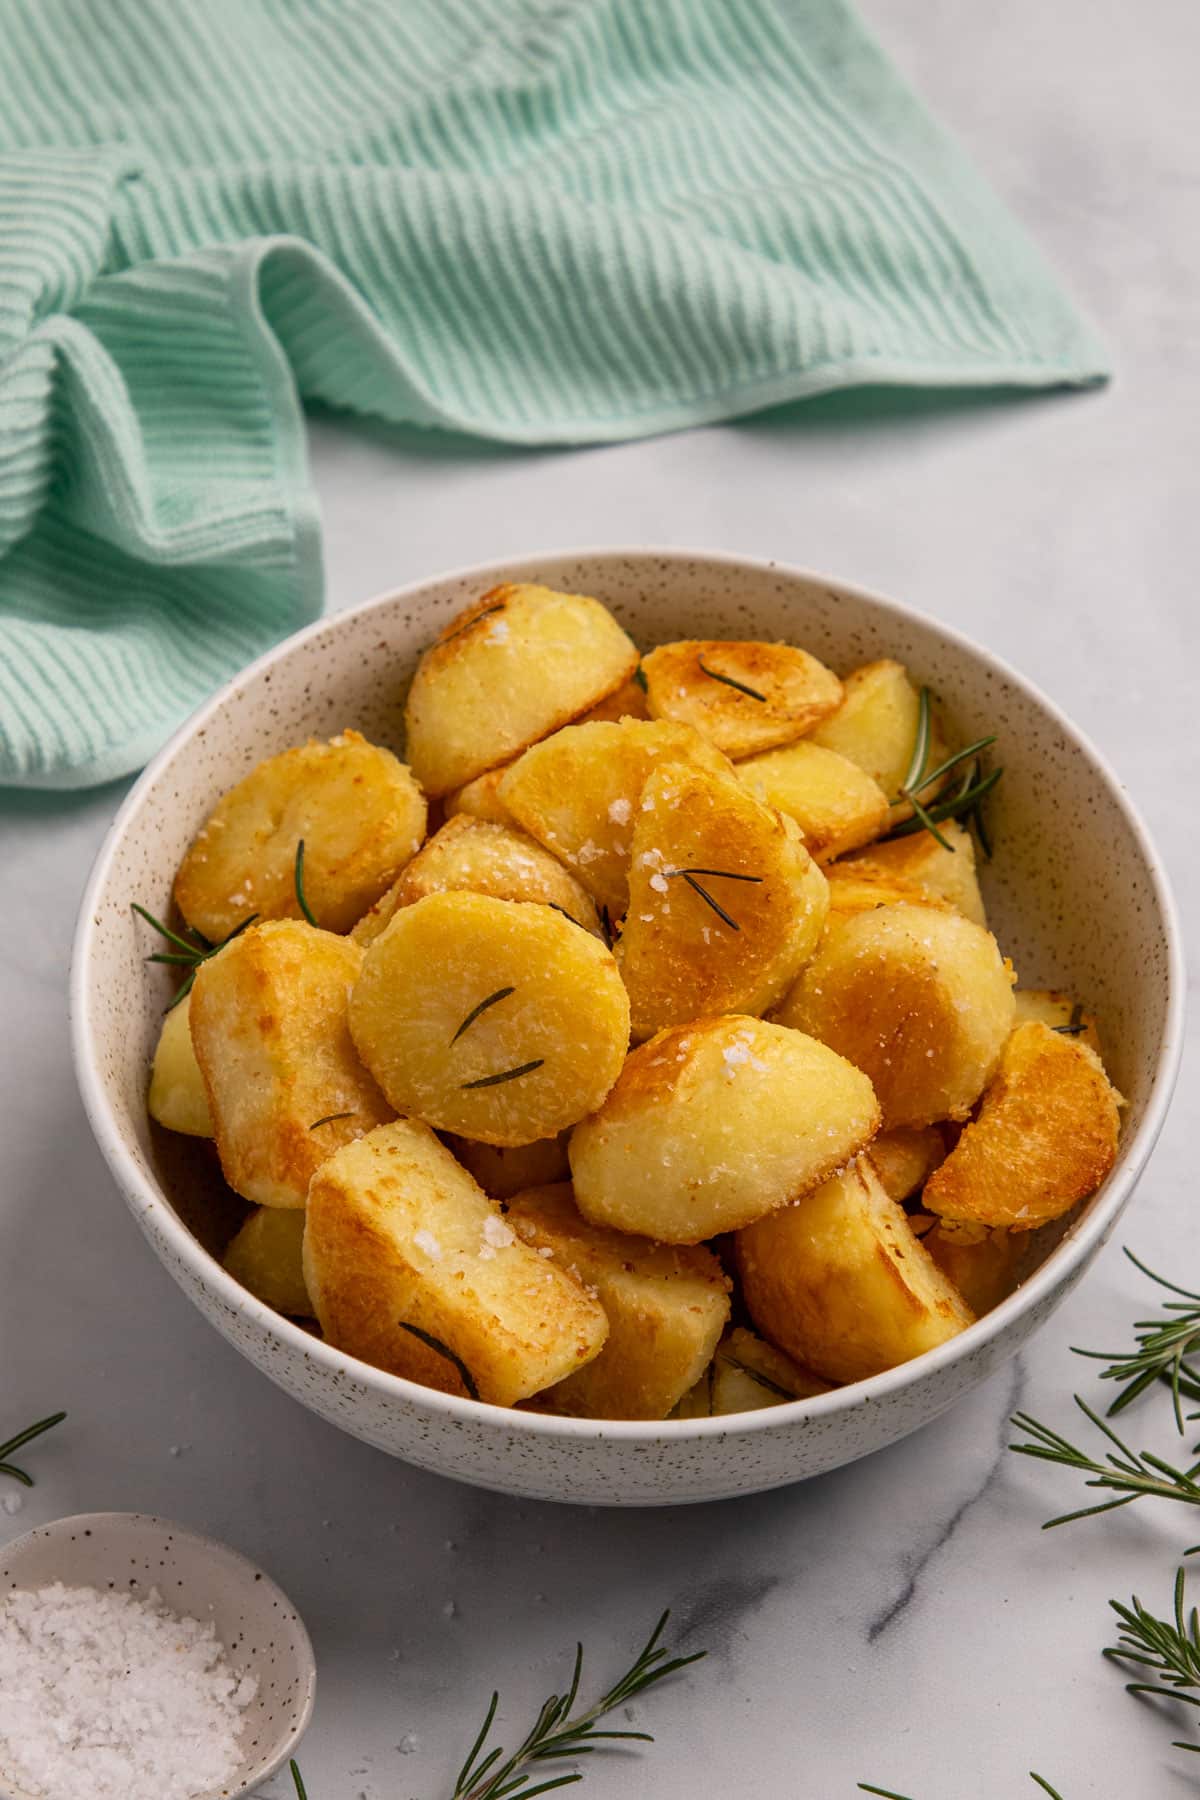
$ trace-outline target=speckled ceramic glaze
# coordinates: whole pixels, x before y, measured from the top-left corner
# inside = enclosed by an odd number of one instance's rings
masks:
[[[73,1043],[82,1093],[97,1140],[141,1227],[176,1281],[221,1331],[280,1386],[336,1424],[393,1454],[461,1480],[540,1498],[603,1504],[668,1504],[750,1493],[827,1471],[893,1441],[933,1418],[1015,1352],[1061,1302],[1113,1228],[1160,1130],[1179,1062],[1184,980],[1173,908],[1159,859],[1114,773],[1049,701],[985,651],[905,607],[793,569],[710,555],[612,551],[535,558],[465,571],[411,587],[310,628],[258,661],[195,715],[154,761],[125,802],[100,853],[83,902],[72,975]],[[403,694],[417,655],[455,611],[499,581],[532,580],[601,597],[643,647],[680,637],[787,638],[844,672],[871,657],[896,656],[935,689],[962,737],[1000,733],[1005,773],[989,813],[998,854],[983,876],[989,916],[1024,985],[1062,987],[1084,997],[1099,1017],[1113,1078],[1129,1099],[1115,1171],[1039,1270],[1011,1298],[960,1337],[899,1369],[820,1398],[735,1417],[655,1424],[578,1421],[514,1413],[429,1391],[352,1360],[261,1305],[222,1270],[214,1256],[233,1224],[214,1210],[193,1145],[152,1131],[144,1108],[148,1067],[170,983],[142,960],[151,944],[129,907],[134,898],[164,914],[178,860],[216,798],[267,754],[350,725],[400,750]]]
[[[155,1588],[168,1608],[203,1624],[212,1623],[234,1672],[256,1677],[259,1691],[245,1711],[241,1738],[242,1764],[234,1781],[203,1800],[233,1800],[250,1793],[282,1765],[293,1752],[311,1717],[315,1691],[315,1663],[308,1633],[286,1594],[262,1571],[231,1548],[172,1522],[140,1513],[94,1513],[68,1517],[29,1531],[0,1550],[0,1599],[13,1589],[30,1590],[61,1582],[68,1586],[115,1589],[144,1598]],[[25,1790],[7,1784],[0,1766],[0,1800],[30,1800]]]

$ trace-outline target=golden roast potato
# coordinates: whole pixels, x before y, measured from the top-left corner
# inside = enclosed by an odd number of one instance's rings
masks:
[[[303,1211],[269,1207],[257,1207],[228,1244],[221,1262],[228,1273],[267,1305],[288,1316],[307,1318],[316,1317],[304,1280],[302,1265],[302,1248],[305,1220]]]
[[[190,1017],[191,997],[189,992],[165,1014],[153,1060],[148,1098],[148,1109],[152,1118],[169,1130],[210,1139],[214,1134],[207,1093],[191,1039]]]
[[[687,725],[627,720],[569,726],[527,752],[511,768],[500,785],[500,797],[524,829],[563,862],[615,921],[623,915],[628,905],[628,874],[634,825],[647,779],[660,762],[678,762],[729,774],[730,762]]]
[[[758,799],[792,818],[802,831],[806,849],[822,865],[877,838],[888,826],[890,810],[887,796],[874,780],[849,759],[806,739],[742,761],[736,770],[741,781]]]
[[[868,1077],[813,1038],[745,1015],[702,1019],[661,1032],[630,1055],[613,1090],[599,1110],[576,1127],[568,1146],[577,1204],[588,1220],[670,1243],[694,1244],[751,1222],[819,1184],[869,1142],[879,1125],[878,1107]]]
[[[464,786],[588,710],[628,680],[638,663],[638,652],[607,609],[595,599],[527,584],[505,584],[490,591],[448,625],[418,663],[406,704],[407,751],[414,773],[427,793],[439,795]]]
[[[865,1379],[923,1353],[959,1333],[973,1322],[973,1313],[920,1244],[901,1207],[886,1194],[868,1159],[860,1157],[822,1186],[739,1232],[736,1252],[743,1297],[756,1328],[786,1354],[836,1383]]]
[[[1096,1018],[1069,995],[1057,990],[1038,990],[1017,988],[1014,993],[1016,1023],[1041,1022],[1062,1035],[1076,1037],[1098,1055],[1102,1054]]]
[[[1097,1188],[1113,1166],[1118,1146],[1120,1097],[1109,1082],[1100,1059],[1089,1045],[1034,1020],[1017,1026],[1005,1044],[996,1075],[985,1091],[977,1119],[966,1126],[955,1147],[923,1189],[923,1207],[943,1218],[1027,1231],[1062,1215]]]
[[[304,842],[303,881],[306,902],[319,927],[345,933],[387,889],[423,840],[426,826],[426,802],[408,768],[391,752],[347,729],[326,743],[312,741],[261,762],[218,803],[186,853],[175,880],[175,901],[189,925],[217,943],[253,914],[261,921],[302,917],[294,880],[298,844]]]
[[[338,1348],[380,1368],[437,1389],[508,1406],[561,1380],[599,1354],[609,1330],[602,1306],[565,1270],[524,1243],[485,1194],[428,1127],[415,1120],[398,1120],[347,1146],[322,1166],[311,1187],[303,1243],[303,1272],[324,1336]]]
[[[978,880],[975,847],[971,832],[949,819],[937,828],[951,848],[944,848],[927,830],[875,844],[835,865],[830,879],[871,880],[909,890],[904,896],[926,904],[940,900],[985,929],[987,922]]]
[[[817,947],[827,913],[826,883],[790,820],[756,801],[732,775],[680,764],[662,764],[650,775],[634,820],[630,873],[630,903],[616,957],[630,997],[633,1036],[639,1039],[710,1012],[762,1013],[782,997]]]
[[[941,1132],[934,1126],[919,1128],[900,1128],[879,1133],[865,1153],[883,1188],[893,1200],[903,1202],[919,1189],[929,1174],[946,1156],[946,1147]]]
[[[352,941],[295,921],[274,921],[250,928],[199,968],[190,998],[190,1032],[209,1100],[218,1152],[227,1183],[246,1199],[267,1206],[303,1208],[311,1174],[340,1145],[392,1116],[392,1110],[356,1053],[347,1024],[348,993],[361,968],[363,953]]]
[[[519,829],[458,814],[447,821],[420,849],[390,889],[356,925],[350,935],[365,947],[384,931],[397,910],[435,892],[467,891],[490,895],[499,899],[532,901],[555,907],[584,928],[600,935],[599,921],[591,897],[549,852]]]
[[[830,1385],[744,1327],[737,1327],[722,1340],[704,1374],[680,1401],[672,1417],[689,1418],[725,1415],[785,1404],[800,1398],[811,1398],[830,1391]]]
[[[543,1409],[579,1417],[645,1419],[664,1419],[709,1362],[729,1316],[728,1280],[715,1256],[705,1248],[667,1246],[588,1223],[576,1208],[569,1182],[520,1193],[509,1202],[506,1218],[521,1240],[551,1258],[597,1296],[609,1321],[609,1334],[602,1351],[591,1362],[544,1393],[537,1402]]]
[[[569,1177],[567,1135],[563,1134],[517,1146],[495,1146],[451,1134],[444,1134],[449,1148],[489,1196],[503,1201],[520,1192],[566,1181]]]
[[[350,1026],[358,1052],[397,1112],[485,1143],[513,1147],[555,1135],[600,1105],[620,1070],[629,1039],[629,1003],[612,955],[595,937],[551,907],[462,892],[432,894],[398,910],[386,929],[369,947],[350,1001]]]
[[[991,935],[960,915],[901,903],[839,920],[780,1008],[779,1019],[829,1045],[869,1075],[879,1099],[885,1127],[920,1126],[942,1119],[964,1119],[996,1068],[1014,1018],[1011,976]]]
[[[807,652],[783,643],[691,640],[662,645],[642,659],[650,717],[689,724],[729,757],[737,759],[795,740],[836,710],[842,699],[842,686],[836,675]]]

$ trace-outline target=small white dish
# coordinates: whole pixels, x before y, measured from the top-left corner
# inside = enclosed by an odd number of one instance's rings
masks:
[[[242,1735],[243,1762],[232,1784],[203,1796],[201,1800],[236,1800],[253,1792],[291,1757],[310,1720],[315,1694],[316,1666],[310,1638],[294,1606],[273,1580],[240,1553],[184,1526],[147,1514],[104,1512],[70,1516],[35,1528],[0,1549],[0,1601],[12,1590],[35,1590],[60,1582],[68,1586],[118,1589],[144,1598],[155,1588],[171,1611],[213,1625],[234,1672],[257,1678],[258,1692],[245,1711]],[[11,1786],[0,1767],[0,1800],[33,1800],[26,1790]]]
[[[1160,859],[1117,774],[1052,701],[990,652],[912,608],[816,574],[720,554],[618,549],[536,556],[440,575],[313,625],[260,658],[202,707],[154,759],[125,801],[99,854],[82,903],[70,982],[74,1059],[86,1110],[100,1149],[154,1250],[194,1304],[265,1374],[326,1419],[383,1450],[439,1473],[513,1494],[599,1505],[679,1504],[755,1492],[826,1472],[894,1441],[937,1416],[1019,1350],[1066,1296],[1113,1229],[1161,1130],[1181,1057],[1185,974],[1176,915]],[[149,1063],[172,987],[167,971],[146,964],[147,934],[129,908],[135,899],[164,916],[180,857],[219,796],[261,759],[299,742],[353,725],[378,742],[402,749],[404,691],[421,650],[458,610],[498,583],[532,581],[601,598],[643,648],[681,637],[772,638],[801,644],[841,672],[878,657],[897,657],[934,690],[964,740],[995,730],[1005,771],[989,813],[998,854],[982,875],[989,917],[1024,986],[1064,988],[1096,1011],[1111,1077],[1127,1099],[1117,1165],[1039,1269],[1012,1295],[964,1333],[909,1363],[814,1399],[726,1417],[657,1422],[592,1421],[498,1408],[422,1387],[356,1360],[266,1307],[221,1268],[220,1252],[244,1210],[223,1191],[207,1146],[152,1129],[145,1109]]]

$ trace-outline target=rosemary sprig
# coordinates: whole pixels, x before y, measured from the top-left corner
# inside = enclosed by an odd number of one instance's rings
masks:
[[[740,933],[740,925],[702,884],[697,878],[701,875],[711,878],[719,878],[761,885],[763,878],[730,871],[715,869],[682,868],[664,871],[665,879],[682,878],[687,884],[729,928]]]
[[[539,1764],[558,1762],[593,1752],[601,1743],[615,1740],[653,1742],[651,1733],[628,1730],[597,1730],[598,1723],[617,1708],[674,1673],[702,1659],[704,1651],[687,1656],[673,1656],[659,1644],[670,1614],[664,1611],[645,1646],[628,1670],[591,1706],[572,1717],[584,1664],[582,1646],[577,1646],[571,1683],[565,1695],[552,1694],[543,1704],[529,1732],[510,1756],[499,1745],[484,1753],[499,1703],[499,1693],[495,1692],[480,1729],[455,1782],[451,1800],[532,1800],[534,1796],[581,1781],[580,1770],[541,1781]]]
[[[294,1784],[297,1800],[308,1800],[306,1789],[298,1766],[294,1758],[289,1761],[289,1768]]]
[[[512,986],[507,986],[495,991],[477,1004],[462,1021],[451,1040],[451,1044],[455,1043],[472,1024],[488,1009],[513,994],[516,989]]]
[[[354,1112],[350,1110],[325,1115],[315,1121],[307,1129],[312,1131],[331,1122],[339,1121],[354,1116]]]
[[[478,1401],[480,1397],[478,1386],[468,1366],[449,1346],[432,1334],[406,1321],[398,1320],[399,1328],[409,1333],[454,1365],[463,1381],[469,1395],[472,1399]]]
[[[304,918],[313,928],[319,928],[317,920],[313,914],[305,896],[304,881],[304,867],[305,841],[301,838],[297,844],[294,865],[294,886],[297,903]]]
[[[1142,1497],[1157,1497],[1200,1506],[1200,1462],[1181,1470],[1149,1452],[1133,1452],[1077,1394],[1074,1403],[1117,1449],[1107,1453],[1103,1462],[1092,1457],[1061,1435],[1023,1413],[1014,1414],[1011,1423],[1030,1436],[1032,1442],[1011,1444],[1009,1448],[1016,1453],[1059,1464],[1089,1476],[1087,1487],[1112,1492],[1118,1497],[1050,1519],[1043,1525],[1043,1530],[1123,1507]]]
[[[1162,1621],[1149,1612],[1135,1595],[1128,1606],[1116,1601],[1108,1602],[1123,1626],[1115,1645],[1104,1648],[1103,1655],[1110,1660],[1144,1669],[1157,1678],[1127,1682],[1127,1692],[1165,1698],[1200,1708],[1200,1618],[1195,1607],[1185,1613],[1185,1570],[1180,1566],[1175,1578],[1172,1619]],[[1200,1753],[1200,1743],[1176,1741],[1175,1747]]]
[[[980,774],[982,754],[997,741],[993,733],[960,749],[931,770],[927,766],[932,735],[931,694],[928,687],[921,687],[919,698],[918,718],[913,754],[896,799],[912,806],[913,816],[890,830],[885,841],[927,830],[942,847],[953,853],[954,847],[936,827],[947,819],[963,819],[974,826],[985,856],[991,858],[991,843],[983,821],[981,803],[1002,776],[998,768],[985,776]],[[956,769],[962,769],[962,778],[954,794],[928,806],[919,796]]]
[[[525,1075],[543,1066],[545,1058],[537,1058],[510,1069],[462,1083],[461,1090],[482,1089],[502,1084]]]
[[[133,901],[130,908],[148,923],[168,942],[177,948],[172,952],[155,952],[146,957],[146,961],[187,968],[189,973],[165,1010],[170,1011],[190,993],[198,968],[254,923],[258,915],[252,914],[238,924],[220,942],[214,943],[203,934],[190,927],[193,942],[174,932],[139,903]]]
[[[758,702],[766,703],[767,696],[750,686],[730,676],[708,667],[701,658],[697,658],[698,668],[709,678],[719,682]]]
[[[27,1472],[7,1460],[15,1452],[61,1423],[67,1416],[66,1411],[59,1411],[40,1420],[21,1431],[0,1446],[0,1474],[8,1475],[28,1488],[34,1485],[33,1479]]]
[[[1181,1435],[1185,1428],[1181,1395],[1200,1399],[1200,1370],[1189,1365],[1186,1359],[1192,1352],[1200,1353],[1200,1294],[1174,1284],[1154,1272],[1126,1248],[1124,1253],[1139,1271],[1163,1288],[1183,1298],[1164,1303],[1164,1313],[1172,1316],[1134,1321],[1137,1349],[1126,1353],[1099,1352],[1072,1347],[1075,1354],[1108,1363],[1098,1378],[1120,1383],[1122,1390],[1106,1411],[1108,1418],[1120,1413],[1160,1378],[1171,1388],[1176,1426]]]

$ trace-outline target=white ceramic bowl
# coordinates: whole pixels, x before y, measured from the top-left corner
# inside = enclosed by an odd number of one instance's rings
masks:
[[[317,1671],[309,1635],[287,1596],[262,1570],[228,1546],[170,1521],[148,1515],[112,1512],[74,1515],[31,1530],[0,1549],[0,1598],[12,1590],[34,1590],[60,1582],[70,1587],[118,1588],[144,1599],[155,1589],[174,1612],[212,1625],[234,1672],[256,1678],[259,1690],[244,1713],[240,1737],[241,1764],[229,1785],[206,1796],[204,1800],[236,1800],[254,1791],[292,1756],[312,1716]],[[27,1791],[12,1785],[0,1766],[0,1800],[32,1800]]]
[[[73,1043],[80,1088],[101,1151],[159,1257],[200,1310],[276,1383],[334,1423],[391,1453],[455,1478],[517,1494],[593,1504],[647,1505],[699,1501],[768,1489],[829,1470],[901,1437],[939,1414],[1015,1352],[1067,1294],[1113,1228],[1160,1131],[1180,1059],[1184,978],[1177,925],[1164,873],[1144,828],[1112,770],[1048,699],[982,649],[906,607],[813,575],[735,558],[674,552],[610,551],[541,557],[472,569],[420,583],[313,626],[261,658],[200,709],[151,764],[123,805],[100,852],[83,901],[72,970]],[[165,913],[176,864],[216,798],[260,759],[307,737],[351,726],[399,748],[403,693],[417,654],[456,610],[498,581],[533,580],[603,598],[643,647],[685,636],[795,640],[842,671],[876,656],[897,656],[934,689],[964,735],[999,732],[1005,773],[989,813],[998,852],[983,876],[990,917],[1024,984],[1065,987],[1098,1012],[1113,1078],[1128,1099],[1117,1167],[1056,1249],[1020,1290],[962,1336],[904,1366],[826,1396],[741,1416],[666,1423],[576,1421],[511,1412],[434,1392],[363,1365],[273,1313],[226,1274],[212,1254],[230,1228],[195,1169],[191,1144],[151,1130],[144,1107],[148,1064],[170,986],[164,971],[145,965],[146,932],[129,911],[133,899]]]

